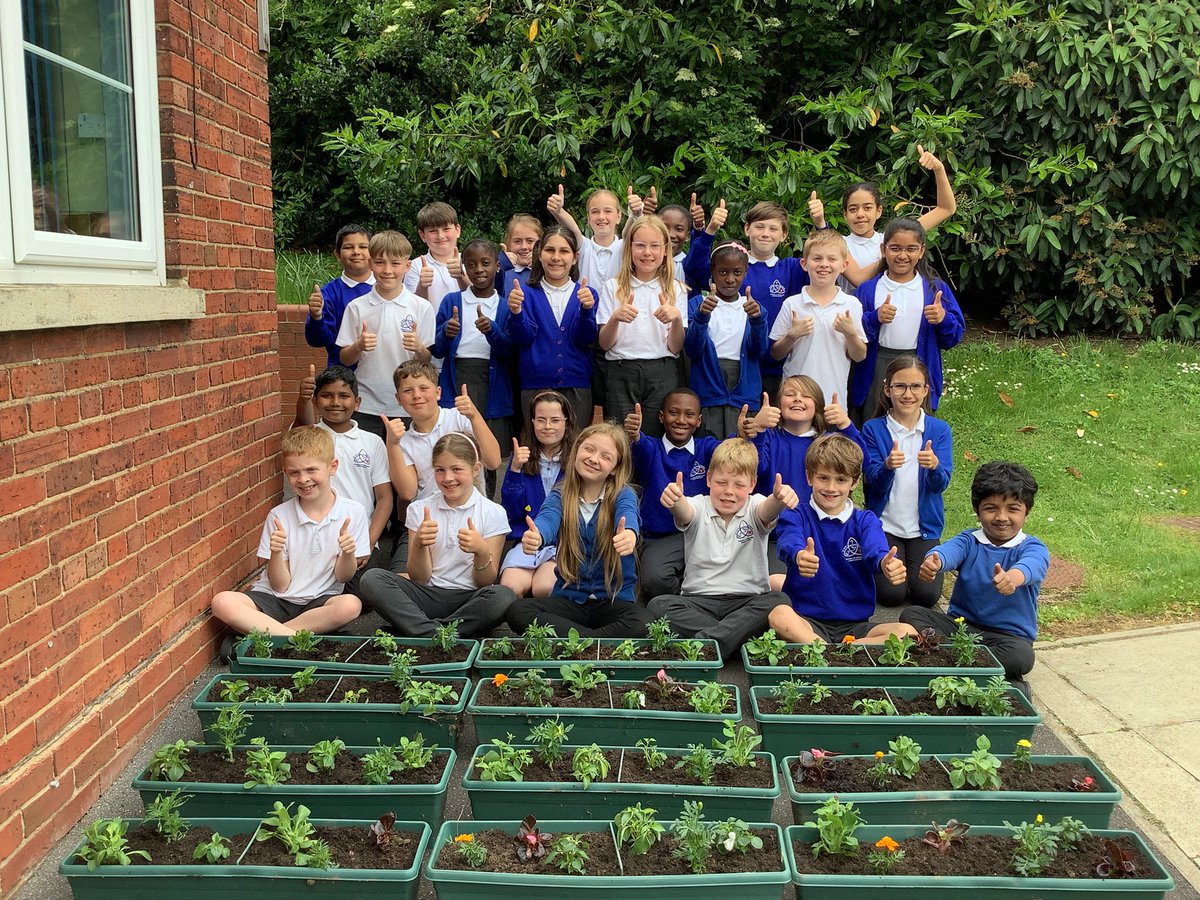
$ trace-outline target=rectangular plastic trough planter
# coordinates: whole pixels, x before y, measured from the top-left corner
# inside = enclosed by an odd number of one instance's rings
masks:
[[[230,662],[230,672],[255,675],[270,674],[287,674],[315,665],[319,674],[361,674],[388,675],[390,670],[388,665],[357,663],[352,655],[344,662],[334,662],[323,660],[300,660],[256,657],[251,655],[249,638],[245,637],[235,646],[235,655]],[[461,643],[470,649],[464,661],[416,665],[413,671],[421,675],[467,676],[479,651],[479,641],[462,639]],[[328,635],[321,638],[321,648],[331,644],[356,646],[356,651],[372,643],[372,637]],[[399,648],[432,646],[432,638],[398,637],[396,641]],[[287,643],[288,637],[276,636],[272,638],[273,647],[279,648]]]
[[[773,665],[752,661],[744,644],[741,655],[751,686],[772,686],[790,677],[803,681],[819,682],[828,686],[850,684],[860,687],[925,687],[932,678],[944,676],[972,677],[981,685],[991,677],[1004,675],[1004,670],[987,647],[980,646],[978,650],[986,654],[992,664],[985,666],[959,667],[885,666],[874,663],[874,655],[882,651],[882,647],[862,645],[856,654],[864,664],[857,666],[832,666],[816,667]],[[786,646],[791,650],[804,645],[791,643]],[[839,651],[831,647],[826,653]]]
[[[317,676],[316,681],[330,686],[327,702],[289,702],[285,704],[243,703],[243,708],[252,717],[251,734],[265,738],[269,744],[311,744],[319,740],[339,738],[349,746],[375,746],[377,741],[394,745],[401,736],[423,735],[427,746],[453,747],[471,684],[466,678],[426,679],[454,683],[460,697],[454,704],[439,704],[429,713],[415,707],[402,714],[397,703],[339,703],[341,676]],[[198,716],[207,741],[215,741],[216,735],[210,730],[221,710],[235,704],[225,701],[206,700],[216,683],[237,679],[236,674],[218,674],[202,688],[191,704]],[[291,682],[290,676],[264,676],[259,677],[278,680],[285,687]],[[384,678],[372,676],[354,677],[383,682]]]
[[[483,819],[499,819],[519,811],[567,819],[609,820],[623,809],[638,802],[655,809],[658,820],[673,820],[679,816],[687,799],[703,801],[705,817],[711,821],[733,817],[748,821],[766,821],[770,819],[774,801],[780,794],[777,770],[772,770],[772,786],[763,788],[693,785],[621,783],[619,768],[611,771],[609,780],[594,783],[586,789],[569,775],[571,756],[576,747],[565,747],[566,756],[561,764],[566,780],[554,782],[504,782],[482,781],[475,778],[475,758],[492,748],[490,744],[477,747],[461,782],[470,799],[474,816]],[[766,766],[775,766],[774,757],[767,753],[755,753],[758,771],[767,771]],[[670,757],[665,765],[672,766],[687,750],[659,748]],[[643,751],[626,748],[602,747],[621,750],[623,758]]]
[[[478,900],[482,898],[518,898],[526,900],[531,896],[554,898],[588,898],[592,900],[620,895],[697,900],[778,900],[791,875],[782,854],[778,871],[728,874],[629,876],[550,875],[521,872],[503,873],[441,869],[436,866],[439,849],[459,833],[501,829],[515,835],[518,818],[501,821],[460,820],[444,822],[432,844],[433,851],[424,871],[425,879],[435,886],[439,900]],[[538,827],[549,833],[611,831],[611,823],[585,820],[539,820]],[[751,828],[777,830],[782,843],[782,830],[775,824],[751,823]]]
[[[170,782],[152,779],[146,769],[133,779],[132,786],[140,795],[144,806],[148,806],[158,794],[167,794],[177,789],[190,796],[186,807],[189,817],[221,816],[234,817],[253,817],[265,815],[271,810],[275,801],[303,804],[329,817],[349,819],[372,819],[387,811],[395,812],[398,819],[408,821],[420,820],[435,826],[440,820],[451,775],[457,757],[453,749],[437,749],[434,757],[446,759],[441,779],[434,784],[340,785],[258,785],[246,790],[240,782],[231,784],[188,781]],[[292,753],[304,753],[312,745],[275,746],[270,749]],[[223,753],[223,748],[215,745],[200,745],[191,749],[192,754],[212,752]],[[375,747],[347,747],[347,752],[361,757]],[[249,744],[235,748],[235,758],[243,758]]]
[[[760,712],[759,700],[770,695],[770,687],[751,687],[753,716],[763,737],[763,748],[780,758],[799,749],[817,748],[851,754],[873,753],[900,735],[907,735],[932,754],[966,754],[974,750],[977,737],[985,733],[996,746],[1011,746],[1021,739],[1031,739],[1036,726],[1041,723],[1041,716],[1018,689],[1009,687],[1008,695],[1012,702],[1013,715],[1007,716],[818,715],[798,713],[790,715]],[[886,688],[890,697],[911,698],[926,693],[923,688]],[[856,685],[837,685],[832,691],[844,693],[876,686]]]
[[[677,680],[716,680],[716,674],[724,665],[717,642],[707,639],[700,640],[715,655],[713,660],[688,661],[671,654],[658,658],[642,658],[630,660],[601,659],[600,649],[614,647],[622,643],[622,638],[602,638],[597,640],[589,660],[612,678],[629,680],[646,678],[653,675],[660,669],[665,669]],[[530,668],[542,668],[552,675],[563,664],[586,660],[531,660],[489,659],[486,655],[487,648],[496,642],[496,638],[483,638],[474,666],[486,679],[497,673],[513,675]],[[635,644],[648,647],[648,639],[634,639]]]
[[[712,738],[721,738],[724,720],[740,721],[742,714],[740,691],[736,685],[722,684],[733,693],[734,709],[718,714],[621,708],[617,699],[626,690],[639,686],[643,682],[609,680],[612,709],[511,706],[481,706],[478,701],[479,694],[486,681],[478,681],[466,709],[475,724],[477,741],[484,744],[496,738],[505,739],[508,734],[523,736],[540,722],[557,717],[574,726],[571,736],[573,744],[606,744],[612,746],[634,746],[641,737],[654,738],[660,746],[683,747],[693,743],[709,744]]]
[[[1055,821],[1069,815],[1080,820],[1091,829],[1107,828],[1113,810],[1122,798],[1121,792],[1090,758],[1081,756],[1038,756],[1031,757],[1035,764],[1075,763],[1084,766],[1097,783],[1096,791],[1027,792],[1011,791],[955,790],[949,787],[943,791],[840,792],[836,795],[842,802],[853,802],[861,811],[866,821],[917,825],[954,818],[976,825],[1002,825],[1004,821],[1019,822],[1041,812],[1047,820]],[[798,823],[813,820],[816,808],[835,794],[797,792],[790,773],[797,756],[784,758],[781,764],[782,777],[791,803],[794,821]],[[948,768],[951,755],[936,757]],[[1013,757],[1001,755],[999,759],[1007,763]],[[861,759],[873,759],[872,755],[862,755]],[[921,756],[925,761],[933,757]]]
[[[428,846],[431,828],[426,822],[395,822],[395,830],[420,832],[421,836],[413,864],[404,870],[384,869],[336,869],[325,871],[310,868],[200,864],[175,866],[158,865],[102,866],[90,872],[76,855],[85,841],[81,840],[59,868],[59,873],[68,880],[75,900],[131,900],[135,898],[170,898],[174,900],[211,900],[215,897],[254,900],[265,898],[337,898],[382,896],[412,900],[416,895],[421,862]],[[227,837],[242,836],[242,843],[233,842],[233,853],[242,854],[260,823],[260,818],[218,818],[190,817],[190,823],[209,826]],[[334,827],[359,826],[366,832],[374,820],[313,819],[314,824]],[[131,828],[140,820],[130,820]]]
[[[786,828],[785,853],[792,871],[797,897],[807,900],[915,900],[1093,900],[1149,900],[1162,897],[1175,886],[1173,880],[1137,832],[1098,829],[1092,833],[1102,837],[1126,837],[1135,841],[1139,849],[1153,864],[1136,878],[1091,878],[1071,879],[1026,877],[957,877],[800,874],[797,870],[794,840],[812,842],[817,838],[816,829],[793,825]],[[925,833],[929,825],[872,825],[859,828],[854,835],[868,847],[886,834],[898,841]],[[1008,828],[993,826],[972,826],[970,834],[1012,836]]]

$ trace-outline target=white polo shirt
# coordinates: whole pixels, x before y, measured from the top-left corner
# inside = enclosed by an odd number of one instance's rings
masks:
[[[589,237],[584,237],[580,247],[578,262],[580,277],[586,278],[590,287],[597,289],[617,274],[623,247],[623,239],[618,236],[610,247],[602,247]]]
[[[350,531],[356,542],[356,557],[370,556],[369,515],[359,503],[335,493],[335,501],[327,515],[319,522],[312,520],[300,507],[298,497],[272,508],[264,524],[257,555],[264,562],[271,558],[270,540],[275,518],[279,519],[287,536],[284,552],[291,574],[291,580],[285,595],[272,589],[265,569],[251,589],[268,593],[294,605],[303,606],[313,599],[341,592],[342,584],[334,579],[333,571],[335,562],[340,553],[338,538],[345,519],[350,518]]]
[[[430,510],[431,518],[438,523],[437,540],[431,548],[432,571],[429,586],[451,589],[477,589],[474,578],[474,556],[459,549],[458,531],[466,527],[469,516],[475,528],[484,538],[507,534],[510,528],[504,508],[474,490],[463,506],[451,507],[442,494],[435,489],[435,495],[414,501],[409,505],[406,517],[406,527],[413,533],[420,527],[426,507]]]
[[[338,347],[348,347],[360,338],[364,322],[370,332],[377,335],[377,349],[361,353],[356,371],[362,403],[359,410],[365,414],[399,417],[405,413],[396,397],[393,374],[399,364],[414,358],[414,354],[402,346],[404,332],[415,331],[423,345],[427,347],[434,341],[435,314],[430,304],[405,289],[393,300],[385,300],[374,289],[347,305],[337,339]]]
[[[338,495],[347,497],[362,505],[369,515],[373,514],[375,503],[374,486],[390,484],[386,447],[379,437],[360,428],[357,422],[350,420],[350,430],[343,433],[335,431],[320,419],[315,425],[333,436],[335,445],[335,456],[339,462],[337,471],[333,474],[331,482]]]
[[[741,360],[742,349],[748,317],[744,309],[745,300],[742,295],[730,301],[720,299],[710,316],[708,331],[710,339],[714,346],[718,359],[727,360]]]
[[[864,237],[851,233],[844,236],[850,253],[855,262],[862,268],[879,262],[882,254],[881,249],[883,241],[883,232],[875,231],[870,237]]]
[[[424,254],[412,260],[411,265],[404,278],[404,288],[415,295],[419,285],[421,270],[427,266],[433,269],[434,275],[432,284],[428,287],[428,302],[435,311],[439,307],[441,301],[448,293],[463,290],[462,286],[449,272],[447,265],[434,259],[430,254]]]
[[[891,280],[886,274],[879,278],[876,289],[875,302],[876,311],[883,304],[886,297],[891,294],[891,304],[898,308],[893,322],[880,325],[879,343],[881,347],[897,350],[914,350],[917,346],[918,335],[923,316],[925,287],[924,280],[920,275],[915,275],[910,281],[902,283]]]
[[[783,376],[806,375],[815,379],[822,388],[827,403],[831,402],[833,393],[837,392],[840,405],[847,405],[847,385],[851,361],[847,355],[845,335],[834,329],[834,321],[839,314],[849,311],[859,338],[865,342],[866,338],[862,325],[862,305],[856,298],[840,290],[828,304],[822,305],[812,298],[806,285],[799,294],[786,298],[770,332],[770,340],[775,341],[785,336],[790,329],[793,311],[801,319],[811,316],[814,320],[813,333],[799,339],[792,348],[783,365]]]
[[[678,529],[684,532],[686,566],[682,588],[683,595],[716,596],[761,594],[769,591],[769,573],[767,559],[767,538],[775,523],[768,528],[759,521],[756,511],[767,498],[761,495],[751,494],[743,508],[726,524],[720,514],[715,512],[710,496],[702,495],[688,498],[695,514],[687,527]]]
[[[495,323],[500,296],[495,292],[488,298],[478,298],[471,290],[462,293],[462,301],[459,311],[461,327],[460,338],[455,358],[478,359],[489,360],[492,355],[492,349],[485,336],[476,325],[477,310]]]
[[[632,322],[622,323],[619,327],[614,345],[605,355],[608,360],[650,360],[679,355],[668,350],[667,339],[670,328],[654,317],[654,313],[660,306],[659,295],[663,288],[658,280],[646,281],[631,277],[632,304],[640,311]],[[604,284],[597,310],[597,323],[601,326],[606,324],[620,305],[616,297],[617,279],[612,278]],[[681,283],[673,280],[668,290],[674,290],[675,304],[680,310],[682,328],[687,329],[687,302],[686,291]]]
[[[432,458],[433,448],[439,438],[446,434],[455,432],[467,434],[474,443],[473,429],[470,420],[453,408],[440,408],[439,417],[431,431],[427,433],[417,432],[414,427],[409,427],[400,439],[399,444],[406,459],[417,469],[418,489],[415,500],[423,499],[439,493],[433,477],[433,467]],[[476,484],[482,488],[482,469],[481,475]]]
[[[885,532],[903,538],[921,538],[919,507],[919,490],[920,468],[917,455],[924,446],[925,412],[921,410],[914,429],[910,430],[896,420],[889,414],[885,421],[890,435],[905,455],[905,463],[893,472],[893,479],[889,497],[880,517]]]
[[[543,280],[540,285],[546,297],[556,321],[557,325],[561,326],[566,309],[571,299],[577,292],[576,284],[569,280],[561,286],[556,287]]]

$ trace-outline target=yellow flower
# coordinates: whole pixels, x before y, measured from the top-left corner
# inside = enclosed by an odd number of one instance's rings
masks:
[[[894,852],[899,848],[899,844],[890,837],[885,835],[880,840],[875,843],[875,847],[882,849],[890,853]]]
[[[964,623],[965,622],[965,618],[961,616],[955,618],[955,622],[960,625]]]
[[[1035,822],[1037,824],[1042,824],[1044,820],[1042,814],[1038,814],[1036,817]]]
[[[1098,419],[1100,415],[1099,411],[1095,410],[1087,410],[1085,414],[1094,419]]]
[[[1032,746],[1031,742],[1026,739],[1022,739],[1017,742],[1017,746],[1025,748],[1028,748]]]
[[[883,759],[885,755],[883,751],[876,751],[874,755],[876,759]]]
[[[502,673],[498,673],[493,676],[492,681],[493,685],[498,687],[503,685],[509,680],[509,676]]]
[[[473,842],[474,839],[473,834],[466,833],[468,834],[461,834],[454,837],[454,842],[459,843],[468,843]]]

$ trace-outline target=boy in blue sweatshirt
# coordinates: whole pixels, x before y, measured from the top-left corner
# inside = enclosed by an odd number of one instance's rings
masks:
[[[352,300],[369,292],[375,280],[371,270],[369,248],[370,233],[364,227],[349,223],[338,231],[335,243],[335,254],[343,269],[342,274],[323,286],[315,285],[308,299],[309,314],[305,323],[305,339],[309,346],[326,349],[328,366],[340,365],[340,349],[336,341],[345,309]]]
[[[956,630],[959,623],[979,635],[1001,664],[1009,681],[1028,694],[1028,687],[1022,677],[1034,666],[1033,642],[1037,632],[1037,600],[1041,583],[1048,570],[1049,554],[1044,542],[1023,532],[1023,526],[1034,503],[1038,486],[1028,468],[1012,462],[992,461],[981,466],[973,479],[971,491],[972,504],[979,519],[980,529],[966,530],[928,552],[920,568],[920,578],[929,582],[944,568],[958,571],[946,614],[934,609],[912,607],[904,611],[900,620],[919,630],[930,627],[947,636]]]
[[[664,430],[662,439],[641,434],[642,416],[640,404],[625,418],[624,427],[630,442],[634,479],[641,487],[640,513],[643,544],[640,557],[640,583],[642,596],[648,600],[662,594],[679,595],[684,571],[684,536],[677,529],[672,515],[659,501],[665,487],[682,474],[684,496],[692,497],[706,493],[709,460],[721,441],[712,437],[696,435],[702,421],[699,397],[691,389],[679,388],[667,394],[658,415]]]
[[[855,442],[839,434],[818,437],[806,455],[806,474],[813,493],[808,503],[782,513],[777,531],[779,556],[788,564],[783,590],[792,603],[775,607],[769,615],[768,624],[785,641],[809,643],[817,639],[836,644],[848,635],[863,643],[880,644],[890,635],[916,635],[913,627],[899,623],[872,624],[869,620],[875,609],[874,572],[880,571],[894,584],[904,583],[905,565],[896,558],[897,548],[888,548],[880,521],[873,513],[855,508],[849,497],[862,475],[863,452]]]

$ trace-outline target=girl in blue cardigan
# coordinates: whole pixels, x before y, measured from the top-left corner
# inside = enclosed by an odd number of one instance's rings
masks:
[[[894,219],[885,227],[883,239],[884,273],[862,284],[856,293],[863,309],[863,325],[868,347],[866,358],[855,367],[850,386],[850,405],[862,419],[875,415],[885,371],[894,358],[909,354],[917,356],[929,369],[930,409],[936,410],[943,385],[941,352],[953,347],[962,339],[965,329],[965,319],[949,286],[937,276],[925,259],[925,228],[914,219]]]
[[[563,395],[555,391],[543,391],[536,394],[528,407],[521,442],[514,438],[512,454],[501,489],[501,502],[507,514],[511,528],[509,539],[518,543],[505,555],[499,583],[512,589],[518,598],[527,596],[548,597],[555,583],[555,546],[544,545],[534,554],[526,553],[519,544],[527,528],[526,520],[539,514],[546,497],[563,476],[562,458],[572,445],[576,434],[576,423],[571,405]]]
[[[881,398],[885,414],[864,423],[863,434],[867,448],[864,475],[865,506],[880,518],[889,545],[898,548],[897,558],[905,564],[909,576],[904,584],[894,585],[880,574],[876,575],[876,601],[881,606],[898,606],[906,603],[932,608],[941,596],[943,574],[939,572],[933,581],[922,581],[917,573],[925,556],[940,541],[945,519],[943,497],[952,475],[952,444],[950,426],[930,414],[929,370],[917,356],[904,355],[892,360],[885,373]]]
[[[701,288],[690,300],[684,350],[691,360],[690,385],[700,398],[703,427],[707,435],[720,441],[736,433],[739,412],[743,406],[758,406],[762,388],[759,361],[768,350],[766,315],[760,306],[752,297],[748,286],[743,298],[740,291],[748,266],[748,253],[744,246],[733,240],[718,245],[712,253],[710,290],[707,296]]]
[[[550,226],[536,245],[528,285],[514,284],[507,298],[509,335],[518,352],[522,407],[526,407],[537,393],[544,390],[556,390],[567,398],[573,408],[577,422],[586,423],[592,420],[592,354],[597,337],[596,308],[597,295],[584,281],[579,283],[578,244],[574,231],[564,226]]]

